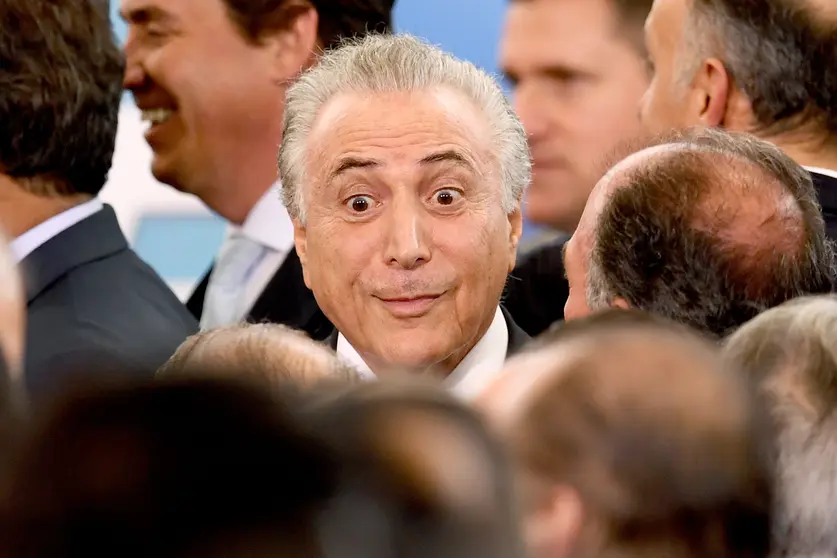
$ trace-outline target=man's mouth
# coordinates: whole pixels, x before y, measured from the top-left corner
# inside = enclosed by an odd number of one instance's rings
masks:
[[[143,122],[148,122],[153,126],[161,124],[168,120],[174,113],[174,110],[165,108],[157,108],[153,109],[146,109],[141,111],[141,118]]]
[[[411,318],[420,317],[429,312],[436,302],[441,296],[441,294],[428,294],[426,295],[414,295],[402,297],[395,297],[379,298],[391,314],[398,318]]]

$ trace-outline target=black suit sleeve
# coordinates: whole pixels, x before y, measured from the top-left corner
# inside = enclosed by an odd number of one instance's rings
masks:
[[[546,330],[551,324],[564,319],[564,309],[569,293],[569,287],[565,274],[562,252],[566,239],[563,238],[536,248],[522,257],[511,274],[507,282],[503,305],[508,310],[516,324],[532,337],[536,336]]]

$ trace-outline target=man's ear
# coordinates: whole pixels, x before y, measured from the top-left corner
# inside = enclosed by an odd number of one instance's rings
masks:
[[[515,267],[519,242],[522,235],[523,225],[523,218],[521,209],[519,207],[509,214],[508,213],[509,226],[510,224],[509,233],[510,260],[509,267],[509,272],[511,272]]]
[[[611,302],[611,307],[626,310],[631,308],[630,304],[624,299],[620,297],[615,297]]]
[[[579,539],[585,522],[585,511],[583,503],[579,495],[575,489],[567,485],[553,486],[549,491],[547,504],[525,521],[527,543],[532,547],[538,550],[538,555],[561,556],[572,556],[579,543]]]
[[[311,289],[307,268],[307,229],[304,223],[299,218],[293,219],[295,248],[302,267],[304,281],[307,287]]]
[[[701,125],[707,127],[718,127],[723,126],[727,116],[729,96],[732,88],[732,80],[722,61],[716,58],[710,58],[703,61],[695,75],[692,86],[696,111]]]
[[[284,21],[291,21],[290,25],[277,21],[276,27],[264,33],[261,39],[270,59],[272,80],[276,83],[286,83],[294,79],[306,69],[311,66],[316,58],[318,49],[318,12],[309,4],[301,0],[291,0],[277,17],[281,17]]]

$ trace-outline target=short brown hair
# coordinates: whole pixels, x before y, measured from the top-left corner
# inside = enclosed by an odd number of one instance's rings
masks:
[[[302,332],[277,324],[239,324],[205,331],[189,337],[160,369],[157,374],[161,377],[178,376],[238,376],[282,386],[293,384],[305,387],[322,381],[357,382],[360,378],[357,371],[340,361],[336,355],[325,346],[310,339]]]
[[[339,44],[342,39],[362,36],[371,32],[385,33],[392,31],[392,11],[394,0],[223,0],[231,17],[245,37],[257,43],[267,31],[285,27],[301,13],[310,8],[316,9],[319,18],[318,35],[320,45],[325,49],[331,48]]]
[[[84,0],[4,0],[0,5],[0,20],[4,23],[0,37],[0,173],[7,175],[34,193],[70,195],[81,194],[96,195],[105,184],[114,151],[124,68],[123,58],[113,34],[109,18],[100,1]]]

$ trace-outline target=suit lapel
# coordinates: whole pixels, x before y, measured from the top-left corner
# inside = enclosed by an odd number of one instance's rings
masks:
[[[190,313],[195,317],[198,322],[201,320],[205,299],[209,281],[214,265],[206,272],[206,273],[196,287],[190,296],[186,304],[186,306]]]
[[[831,240],[837,241],[837,179],[827,175],[819,173],[815,171],[811,171],[811,176],[817,191],[818,200],[820,204],[828,235]]]
[[[501,310],[506,321],[508,332],[508,343],[506,359],[507,359],[521,350],[532,338],[516,324],[507,310],[501,306]]]
[[[312,292],[308,289],[304,282],[301,263],[295,249],[292,249],[276,273],[271,279],[253,306],[248,315],[248,322],[268,322],[285,324],[304,331],[315,340],[321,341],[329,337],[334,328],[320,310]]]
[[[27,302],[31,303],[39,294],[73,269],[128,249],[127,242],[119,226],[115,213],[108,204],[101,210],[63,231],[42,245],[30,254],[21,262],[26,288]]]

